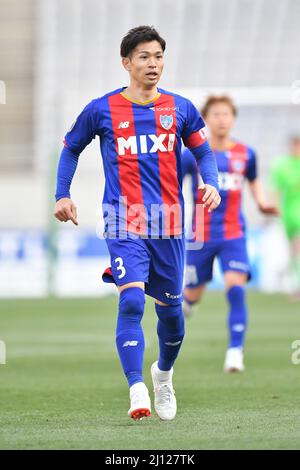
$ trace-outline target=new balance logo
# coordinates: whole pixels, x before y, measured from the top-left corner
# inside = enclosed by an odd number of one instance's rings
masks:
[[[154,134],[148,134],[150,135],[130,136],[127,139],[123,137],[117,137],[118,151],[119,156],[125,155],[125,150],[129,150],[131,155],[138,154],[138,143],[137,139],[139,138],[140,149],[140,153],[144,154],[149,153],[154,153],[158,151],[165,152],[171,152],[174,150],[175,140],[175,134],[161,134],[158,136]]]
[[[118,129],[120,129],[124,128],[124,129],[129,127],[130,123],[129,121],[121,121],[119,124]]]
[[[166,297],[172,299],[178,299],[182,297],[182,293],[176,295],[166,292],[165,293]]]
[[[179,342],[170,343],[172,342],[166,342],[165,345],[172,346],[177,346],[182,343],[180,342],[182,341],[177,341]]]
[[[126,341],[123,345],[123,347],[133,346],[137,346],[138,345],[138,341],[132,340],[134,341]]]

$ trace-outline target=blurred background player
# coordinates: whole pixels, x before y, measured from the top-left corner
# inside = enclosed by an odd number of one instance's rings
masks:
[[[163,71],[165,42],[154,28],[147,26],[140,26],[129,31],[121,43],[122,64],[130,77],[130,85],[111,92],[100,98],[94,100],[86,106],[65,138],[65,146],[61,154],[58,168],[55,215],[58,220],[66,222],[70,220],[77,225],[76,207],[70,198],[70,185],[77,166],[79,155],[97,134],[100,138],[100,143],[105,175],[104,211],[106,240],[111,259],[111,267],[105,273],[103,280],[116,283],[120,294],[116,336],[116,343],[121,363],[130,388],[130,407],[128,415],[136,420],[151,415],[151,402],[143,377],[144,338],[141,322],[144,311],[145,292],[155,299],[155,309],[158,317],[159,359],[150,367],[155,395],[155,410],[161,419],[170,420],[176,416],[176,399],[172,383],[173,367],[184,337],[184,317],[182,311],[182,293],[184,262],[183,198],[181,188],[181,137],[191,150],[194,160],[198,162],[205,185],[204,197],[209,212],[219,205],[217,165],[203,131],[205,125],[198,111],[189,100],[158,88],[157,84]]]
[[[300,301],[300,136],[294,136],[290,142],[290,150],[288,155],[277,158],[272,167],[271,174],[272,185],[275,189],[280,198],[280,204],[282,216],[282,220],[289,243],[291,256],[291,263],[296,283],[294,292],[291,296],[291,300],[296,301]]]
[[[186,285],[184,291],[184,298],[183,309],[186,316],[190,315],[192,306],[201,299],[207,283],[212,279],[214,258],[218,258],[223,272],[226,294],[229,305],[228,323],[229,337],[229,343],[225,358],[224,368],[225,372],[244,371],[243,352],[247,322],[247,308],[245,294],[245,285],[251,276],[246,245],[245,228],[245,222],[241,208],[243,183],[247,178],[251,192],[259,210],[264,214],[274,215],[278,213],[277,208],[268,204],[264,196],[261,182],[257,176],[256,156],[253,149],[233,139],[230,135],[235,119],[237,111],[233,101],[227,96],[215,96],[211,95],[205,102],[202,113],[209,130],[209,141],[212,149],[215,154],[218,166],[221,203],[214,213],[210,213],[204,207],[203,220],[197,222],[194,210],[193,223],[193,232],[202,238],[203,247],[196,250],[187,249],[186,272]],[[194,200],[195,205],[202,203],[202,192],[198,188],[199,175],[189,150],[185,149],[182,156],[183,166],[183,175],[191,174]]]

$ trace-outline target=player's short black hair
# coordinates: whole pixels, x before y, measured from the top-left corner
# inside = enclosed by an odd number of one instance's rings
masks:
[[[123,37],[120,48],[121,57],[124,58],[130,56],[131,53],[140,43],[154,41],[158,41],[161,46],[164,52],[166,47],[166,42],[158,33],[153,26],[142,25],[132,29]]]

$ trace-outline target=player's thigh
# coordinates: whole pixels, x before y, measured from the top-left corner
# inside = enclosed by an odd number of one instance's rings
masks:
[[[224,281],[226,289],[230,288],[234,285],[242,285],[246,283],[251,277],[250,265],[247,251],[246,242],[245,238],[237,238],[239,239],[225,240],[223,243],[218,256],[224,276]]]
[[[214,260],[218,252],[218,243],[206,242],[201,249],[196,250],[188,249],[186,253],[185,281],[185,289],[193,290],[199,288],[199,293],[203,290],[206,283],[212,280],[213,274],[213,266]]]
[[[145,293],[157,300],[157,303],[171,305],[175,305],[182,301],[183,274],[184,270],[185,248],[185,244],[184,239],[177,239],[149,239],[145,241],[148,249],[151,254],[151,258],[149,272],[149,279],[145,286]]]
[[[138,284],[138,287],[148,281],[149,272],[150,256],[145,247],[142,240],[133,240],[129,238],[124,239],[106,239],[107,244],[111,260],[111,269],[114,280],[117,286],[122,288],[129,287],[129,283],[134,288],[133,284]]]
[[[144,291],[145,289],[145,283],[143,282],[129,282],[131,283],[127,283],[121,286],[117,286],[118,288],[119,293],[120,293],[125,290],[129,288],[135,287],[140,288]]]

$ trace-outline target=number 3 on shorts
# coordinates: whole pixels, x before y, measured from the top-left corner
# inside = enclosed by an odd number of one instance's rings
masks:
[[[114,261],[116,263],[118,263],[117,270],[117,271],[121,271],[120,275],[118,275],[118,279],[122,279],[125,275],[126,274],[126,270],[124,266],[123,265],[123,259],[121,257],[117,257]]]

